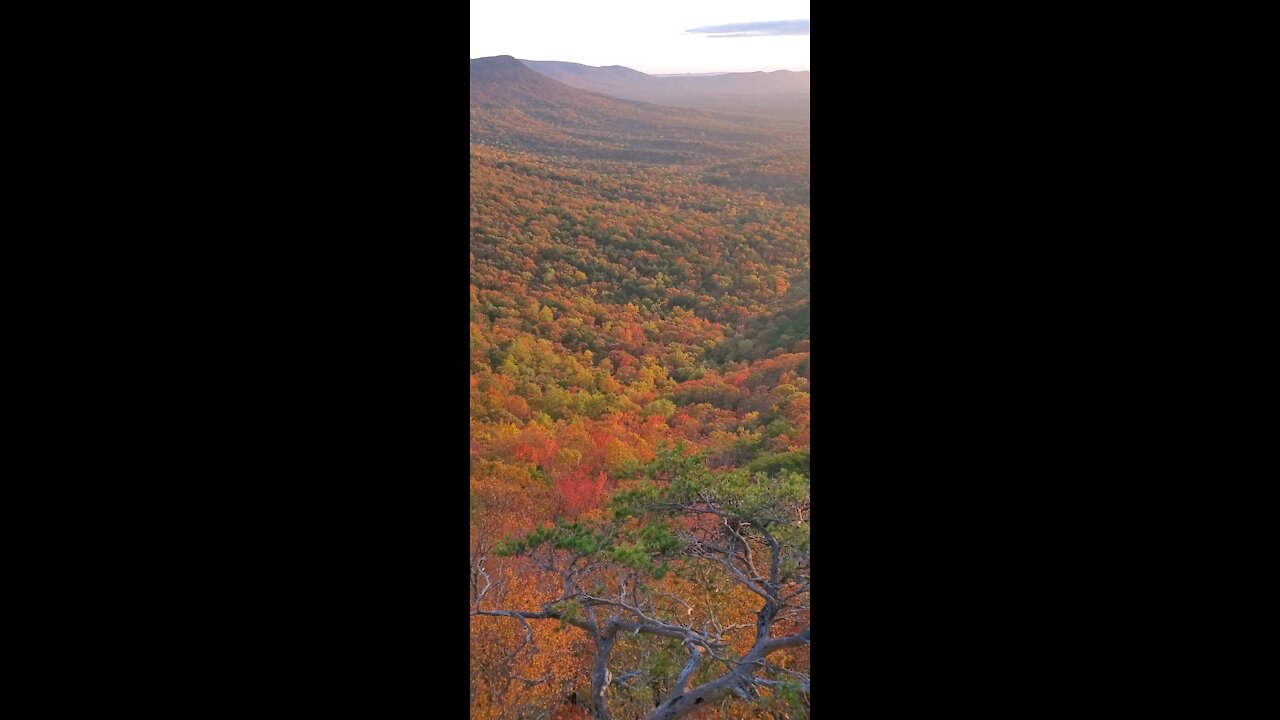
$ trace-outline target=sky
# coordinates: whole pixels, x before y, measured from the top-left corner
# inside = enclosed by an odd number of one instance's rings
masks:
[[[810,70],[809,0],[470,0],[470,58],[509,55],[526,60],[555,60],[596,66],[621,65],[650,74]]]

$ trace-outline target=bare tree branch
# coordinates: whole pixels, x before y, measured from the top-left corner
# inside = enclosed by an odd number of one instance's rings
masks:
[[[683,693],[687,690],[688,684],[693,674],[697,669],[701,662],[702,658],[702,648],[687,642],[686,641],[685,646],[690,653],[690,658],[684,666],[673,688],[668,697],[674,697]]]

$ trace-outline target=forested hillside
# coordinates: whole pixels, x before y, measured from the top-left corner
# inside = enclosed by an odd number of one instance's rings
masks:
[[[471,718],[807,718],[808,688],[808,566],[810,405],[808,131],[801,122],[629,102],[562,85],[506,57],[471,61],[470,252]]]

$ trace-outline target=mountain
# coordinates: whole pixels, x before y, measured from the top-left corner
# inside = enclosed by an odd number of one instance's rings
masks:
[[[520,60],[524,65],[542,75],[573,87],[618,97],[629,95],[635,96],[650,94],[645,87],[659,83],[661,79],[621,66],[596,67],[566,62]],[[643,99],[636,96],[628,99]]]
[[[473,107],[505,107],[513,105],[532,105],[550,107],[569,105],[591,107],[604,111],[615,110],[620,107],[616,98],[597,98],[540,73],[534,72],[511,56],[498,56],[470,60],[470,102]]]
[[[649,162],[691,162],[707,159],[726,159],[743,156],[741,146],[765,140],[761,127],[752,127],[735,118],[702,111],[632,101],[575,88],[533,70],[509,55],[470,60],[470,126],[472,142],[514,149],[581,157]],[[626,79],[631,73],[648,77],[625,68],[591,68]]]
[[[796,72],[782,70],[773,72],[731,73],[707,75],[653,76],[622,66],[597,67],[565,62],[520,60],[524,65],[548,77],[573,87],[627,99],[657,103],[678,104],[724,102],[736,100],[747,102],[782,96],[792,99],[810,94],[810,71]]]

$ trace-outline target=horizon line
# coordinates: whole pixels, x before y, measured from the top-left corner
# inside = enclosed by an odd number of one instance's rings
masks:
[[[502,57],[510,57],[522,62],[554,62],[578,65],[599,69],[614,67],[620,67],[653,76],[706,75],[712,75],[761,72],[767,73],[784,71],[791,72],[811,72],[810,68],[796,69],[788,67],[769,69],[754,69],[677,71],[654,72],[641,70],[631,66],[616,63],[607,65],[593,65],[586,63],[564,60],[536,60],[528,58],[522,58],[509,54],[498,54],[468,58],[472,60],[478,60]]]

